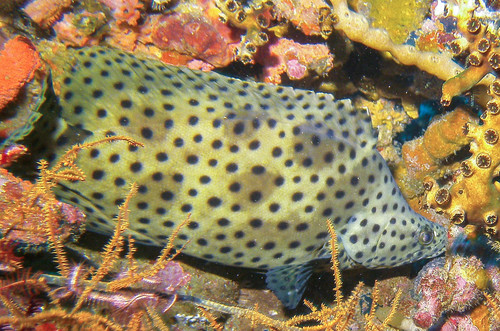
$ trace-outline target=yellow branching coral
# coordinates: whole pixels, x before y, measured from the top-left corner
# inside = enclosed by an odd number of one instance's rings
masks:
[[[72,181],[85,180],[85,174],[76,166],[75,161],[80,151],[104,143],[116,141],[126,141],[133,145],[142,145],[130,138],[119,136],[105,138],[101,140],[81,145],[77,145],[64,154],[52,168],[48,168],[48,162],[44,160],[39,161],[39,179],[33,184],[25,181],[17,180],[11,175],[5,174],[7,181],[12,182],[9,187],[0,189],[17,197],[4,201],[0,201],[2,212],[0,219],[0,229],[4,238],[9,239],[21,240],[28,244],[38,244],[49,243],[50,247],[56,254],[56,259],[62,275],[67,276],[69,272],[68,262],[63,253],[63,241],[68,238],[69,234],[65,229],[72,223],[78,223],[77,226],[82,224],[83,214],[78,214],[78,210],[73,211],[77,219],[64,219],[60,216],[68,205],[61,204],[56,198],[52,190],[60,181]]]
[[[63,155],[53,167],[49,169],[47,161],[43,160],[39,161],[40,176],[34,188],[33,194],[36,196],[30,198],[33,199],[40,195],[48,195],[52,198],[52,203],[46,203],[43,207],[42,212],[44,224],[49,242],[55,253],[56,257],[56,262],[63,277],[69,277],[69,264],[63,250],[63,244],[60,239],[56,234],[56,222],[57,217],[53,207],[57,201],[51,190],[59,182],[63,180],[74,181],[81,180],[85,180],[85,174],[75,163],[76,158],[81,150],[91,148],[99,144],[117,141],[126,141],[132,145],[137,146],[143,146],[142,144],[130,138],[122,136],[112,136],[94,142],[90,142],[82,145],[76,145]]]
[[[172,254],[174,247],[174,240],[176,239],[179,232],[183,227],[189,223],[190,219],[190,214],[173,232],[170,236],[168,241],[153,265],[148,268],[148,269],[141,272],[130,273],[127,277],[112,281],[107,284],[107,290],[112,292],[123,288],[128,287],[149,277],[156,275],[161,269],[165,268],[166,264],[174,258],[182,251],[182,249],[178,250],[175,254]]]
[[[337,22],[334,26],[335,29],[344,32],[349,39],[363,44],[378,51],[389,52],[396,60],[404,65],[413,65],[443,80],[447,80],[461,72],[462,68],[457,64],[447,55],[443,53],[423,52],[418,50],[413,46],[405,44],[397,44],[392,41],[387,31],[371,27],[368,21],[364,16],[349,9],[346,0],[332,0],[332,14],[335,15]]]
[[[447,80],[443,85],[441,103],[445,106],[450,105],[452,98],[466,92],[480,82],[488,73],[500,71],[500,50],[499,37],[496,33],[493,28],[481,22],[478,18],[474,17],[474,12],[475,8],[469,10],[465,7],[458,15],[457,27],[463,37],[453,41],[450,45],[454,55],[458,56],[468,52],[467,63],[468,67],[457,75]]]

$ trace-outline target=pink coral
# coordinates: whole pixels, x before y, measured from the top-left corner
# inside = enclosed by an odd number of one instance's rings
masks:
[[[469,316],[465,315],[453,315],[455,316],[450,316],[448,320],[444,323],[440,330],[443,331],[453,331],[460,330],[475,331],[479,331],[479,330],[474,324],[472,320]]]
[[[139,10],[143,8],[143,4],[138,1],[140,0],[97,0],[101,3],[105,5],[111,9],[113,17],[115,18],[118,24],[127,24],[131,26],[137,26],[141,14]]]
[[[286,73],[291,80],[298,80],[307,77],[310,71],[314,71],[319,75],[326,75],[333,67],[333,63],[334,57],[330,52],[326,44],[301,44],[292,40],[284,38],[280,38],[271,43],[267,48],[263,48],[256,58],[257,62],[264,65],[264,81],[276,84],[281,84],[281,74]]]

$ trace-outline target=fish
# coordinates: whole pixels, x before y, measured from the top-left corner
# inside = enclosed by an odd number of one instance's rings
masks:
[[[130,226],[128,233],[139,243],[158,246],[165,245],[173,231],[189,214],[191,221],[177,234],[176,245],[184,254],[229,266],[250,268],[266,273],[266,283],[288,309],[296,308],[302,298],[307,282],[318,263],[328,263],[331,256],[327,219],[331,220],[338,236],[340,268],[390,268],[443,254],[447,241],[447,232],[444,227],[428,220],[411,209],[397,186],[388,166],[376,148],[376,133],[366,110],[354,108],[350,100],[336,100],[329,94],[229,77],[213,72],[204,72],[168,65],[156,60],[105,47],[90,47],[65,52],[49,63],[58,63],[52,78],[59,100],[59,116],[64,125],[56,131],[58,135],[49,159],[54,160],[74,143],[83,143],[114,135],[124,135],[144,143],[144,148],[116,143],[95,147],[80,154],[76,163],[87,175],[87,180],[63,184],[57,194],[64,201],[82,208],[88,215],[88,230],[111,235],[115,227],[114,216],[132,182],[139,184],[138,194],[130,206]]]

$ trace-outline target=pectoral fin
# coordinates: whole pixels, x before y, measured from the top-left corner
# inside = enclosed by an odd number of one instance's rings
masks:
[[[311,275],[313,270],[311,263],[305,263],[306,264],[280,266],[269,270],[266,274],[266,279],[267,287],[273,291],[278,298],[279,298],[286,308],[293,309],[299,304],[305,290],[307,282]]]

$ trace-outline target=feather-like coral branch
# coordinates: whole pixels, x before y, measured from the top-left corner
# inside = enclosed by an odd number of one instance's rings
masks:
[[[79,298],[72,311],[75,312],[79,310],[87,299],[89,295],[109,272],[113,265],[118,260],[119,256],[123,249],[123,244],[124,240],[123,233],[128,227],[129,212],[129,206],[131,198],[137,193],[138,187],[136,183],[133,183],[130,190],[123,203],[119,208],[119,212],[116,218],[116,222],[114,234],[104,248],[102,254],[103,260],[98,268],[93,275],[88,286],[87,285]]]
[[[338,246],[337,237],[331,220],[327,220],[328,230],[331,238],[330,241],[330,245],[332,253],[331,254],[331,260],[332,266],[331,268],[334,274],[335,280],[335,286],[334,290],[336,295],[336,301],[338,305],[343,299],[342,290],[341,292],[342,284],[341,275],[338,258]]]
[[[177,256],[182,250],[182,248],[173,254],[171,254],[173,250],[174,246],[174,242],[180,230],[186,225],[190,222],[190,213],[187,217],[179,226],[178,225],[171,235],[167,243],[163,249],[160,255],[152,266],[146,270],[138,273],[131,274],[127,277],[115,280],[109,282],[107,287],[108,291],[116,291],[123,288],[128,287],[132,284],[136,283],[144,279],[150,278],[155,276],[159,271],[165,268],[166,264]]]

